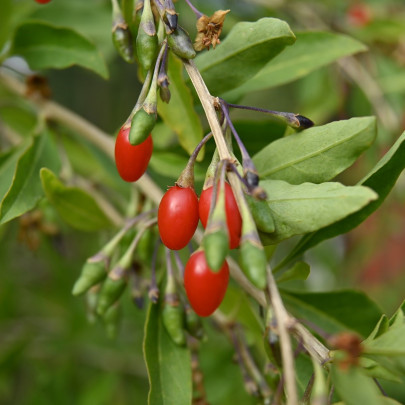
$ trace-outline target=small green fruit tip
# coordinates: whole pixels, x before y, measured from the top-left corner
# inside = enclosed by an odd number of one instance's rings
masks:
[[[222,267],[229,249],[229,241],[226,233],[220,230],[213,233],[206,235],[203,241],[204,245],[204,250],[205,258],[210,269],[216,274]]]
[[[86,279],[80,278],[75,282],[75,283],[72,290],[72,295],[77,296],[82,294],[88,290],[91,286],[89,286]]]

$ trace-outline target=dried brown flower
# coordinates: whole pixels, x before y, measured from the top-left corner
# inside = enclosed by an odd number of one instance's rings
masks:
[[[204,48],[209,49],[211,44],[215,50],[216,45],[220,43],[219,37],[222,31],[223,24],[225,19],[226,15],[230,10],[218,10],[210,17],[204,15],[200,17],[197,21],[197,36],[194,45],[195,51],[200,51],[204,49]]]
[[[347,370],[351,366],[358,366],[359,364],[360,355],[363,353],[362,339],[357,335],[351,332],[342,332],[338,334],[333,336],[329,339],[329,343],[335,348],[344,352],[345,354],[345,358],[339,360],[339,365],[342,370]]]

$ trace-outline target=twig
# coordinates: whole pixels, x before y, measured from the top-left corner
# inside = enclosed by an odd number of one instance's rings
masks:
[[[80,116],[52,101],[38,100],[31,99],[31,102],[39,108],[44,108],[48,118],[59,122],[79,133],[86,139],[98,147],[112,159],[114,159],[114,139],[110,136]],[[206,114],[218,148],[221,158],[230,158],[229,152],[213,105],[215,98],[211,96],[197,69],[192,61],[185,61],[185,66],[195,86]],[[310,354],[316,357],[322,365],[329,359],[329,350],[303,326],[297,322],[293,322],[291,329],[292,333],[302,340],[305,348]],[[228,258],[231,274],[234,280],[251,296],[262,306],[266,306],[266,301],[264,293],[256,288],[251,284],[233,259]],[[148,175],[144,174],[133,187],[139,187],[144,194],[157,203],[161,200],[164,192],[152,181]],[[0,81],[6,88],[22,97],[25,97],[25,85],[11,76],[0,71]],[[233,173],[227,173],[233,188],[242,191],[240,182]],[[198,241],[202,240],[202,232],[198,229],[194,237]]]
[[[303,326],[294,320],[287,312],[284,307],[271,271],[270,270],[271,286],[271,294],[277,308],[276,316],[278,322],[282,323],[283,334],[280,338],[288,341],[282,345],[282,351],[284,351],[284,359],[287,355],[287,366],[291,369],[293,381],[289,375],[288,380],[287,394],[290,398],[290,404],[296,404],[297,400],[293,362],[293,353],[289,348],[291,346],[286,325],[290,326],[293,332],[303,344],[307,351],[315,356],[321,364],[325,363],[329,358],[329,350]],[[227,147],[217,115],[214,106],[218,102],[209,92],[200,74],[193,61],[189,60],[184,60],[184,66],[194,86],[202,105],[217,146],[218,152],[221,160],[224,159],[233,160]],[[239,267],[233,260],[229,260],[232,277],[253,297],[258,301],[260,305],[266,306],[266,300],[263,292],[252,286]],[[243,196],[242,186],[235,173],[229,172],[228,177],[232,187],[235,191],[235,197],[239,196]],[[289,349],[291,355],[286,353]]]
[[[290,317],[285,308],[282,301],[273,275],[269,265],[267,268],[267,277],[270,301],[273,308],[277,323],[277,328],[280,339],[281,354],[283,363],[283,373],[285,380],[285,384],[287,400],[287,405],[298,405],[297,389],[295,379],[294,354],[292,348],[291,342],[287,328],[291,323]]]
[[[33,104],[42,109],[47,119],[55,120],[65,125],[75,131],[79,133],[85,138],[105,152],[110,158],[114,159],[114,139],[106,133],[77,114],[52,101],[40,100],[36,100],[32,99]],[[143,193],[153,200],[159,202],[163,195],[162,190],[153,182],[146,173],[134,185],[134,187],[139,187]],[[9,90],[25,98],[25,85],[16,79],[7,74],[0,72],[0,82]]]

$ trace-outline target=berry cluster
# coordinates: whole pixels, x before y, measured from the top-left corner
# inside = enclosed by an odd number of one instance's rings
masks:
[[[263,290],[267,283],[267,258],[260,240],[258,230],[269,233],[274,232],[274,224],[264,191],[259,185],[259,176],[251,158],[232,122],[229,108],[239,108],[257,111],[269,114],[295,129],[304,129],[314,124],[308,119],[299,115],[232,104],[215,97],[211,107],[216,109],[218,129],[207,134],[196,147],[183,171],[173,186],[169,187],[156,209],[151,201],[139,193],[129,221],[111,241],[86,262],[73,290],[74,295],[87,292],[90,309],[109,323],[117,317],[119,300],[128,283],[135,303],[141,306],[144,293],[148,287],[151,302],[160,305],[163,323],[174,342],[183,345],[186,341],[184,330],[193,336],[201,337],[198,316],[209,317],[220,305],[225,295],[229,279],[229,265],[227,257],[231,249],[239,249],[241,267],[249,281],[256,287]],[[115,144],[115,163],[120,177],[127,182],[134,182],[140,179],[147,169],[153,150],[152,132],[157,119],[157,95],[167,104],[171,97],[167,67],[169,51],[187,63],[197,55],[189,36],[177,23],[177,14],[171,0],[163,2],[147,0],[137,3],[131,23],[126,22],[117,0],[112,0],[113,10],[112,39],[119,54],[128,63],[138,62],[139,76],[144,79],[143,87],[132,111],[118,132]],[[228,11],[218,11],[210,20],[193,8],[200,23],[200,42],[204,48],[218,44],[223,21]],[[217,146],[208,169],[202,192],[198,198],[194,184],[194,165],[200,150],[213,137]],[[205,231],[196,251],[192,241],[200,221]],[[159,274],[157,263],[163,258],[158,249],[162,243],[165,247],[165,272]],[[191,253],[184,267],[178,252],[189,245]],[[241,154],[241,163],[234,154],[232,134]],[[163,301],[159,299],[160,288],[164,285]],[[176,262],[177,271],[172,270],[172,256]]]

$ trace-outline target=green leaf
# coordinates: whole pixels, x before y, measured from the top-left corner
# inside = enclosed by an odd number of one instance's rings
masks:
[[[186,158],[178,153],[168,152],[162,152],[154,151],[151,158],[149,164],[152,170],[153,170],[157,173],[167,177],[178,178],[181,173],[188,162],[188,158]],[[196,181],[203,181],[205,177],[205,171],[197,163],[194,168],[194,175]]]
[[[403,405],[403,403],[401,403],[392,398],[387,397],[383,396],[380,396],[379,400],[381,401],[381,405]],[[337,402],[332,405],[346,405],[346,403],[344,402]]]
[[[0,154],[0,209],[1,207],[1,202],[3,198],[9,189],[11,184],[13,180],[14,173],[19,159],[22,154],[28,147],[27,143],[23,143],[23,145],[19,145],[8,150]]]
[[[61,216],[68,224],[77,229],[85,231],[96,231],[102,229],[111,227],[111,222],[94,199],[94,198],[81,189],[74,187],[66,187],[56,176],[51,170],[43,168],[40,173],[42,184],[46,197],[55,208]]]
[[[378,361],[382,359],[391,357],[395,364],[395,368],[400,369],[403,374],[405,371],[405,323],[398,327],[391,328],[386,332],[375,339],[364,344],[365,354],[375,360]],[[388,369],[392,371],[393,367]]]
[[[284,272],[276,278],[277,284],[282,283],[287,281],[298,280],[306,280],[308,277],[310,273],[310,267],[307,263],[299,261],[298,261],[289,269]]]
[[[346,405],[357,405],[361,404],[374,405],[384,405],[386,404],[377,386],[372,379],[364,374],[361,369],[355,367],[351,367],[347,370],[341,370],[338,365],[332,364],[331,367],[331,371],[332,381],[339,395]]]
[[[297,34],[297,40],[294,46],[288,48],[273,60],[268,63],[252,78],[236,89],[224,95],[225,98],[236,98],[249,92],[268,88],[287,83],[302,77],[315,70],[321,67],[331,63],[343,57],[359,52],[367,51],[367,47],[358,41],[345,35],[327,32],[303,32]]]
[[[363,341],[365,361],[372,361],[375,365],[374,369],[389,376],[396,372],[399,377],[405,373],[405,315],[404,313],[405,303],[403,303],[389,321],[385,316],[381,318],[377,325],[367,339]]]
[[[108,78],[108,72],[104,61],[101,55],[93,44],[87,39],[78,33],[70,29],[57,27],[47,23],[39,22],[27,22],[19,27],[15,34],[11,51],[11,55],[19,55],[26,59],[31,69],[38,70],[49,68],[55,68],[60,69],[76,65],[92,70],[104,78]]]
[[[159,304],[150,304],[145,325],[145,332],[143,348],[149,377],[150,387],[148,402],[151,405],[190,405],[192,397],[191,359],[189,350],[185,347],[179,346],[174,343],[167,333],[162,322],[161,309]]]
[[[362,222],[380,206],[394,185],[397,179],[405,167],[405,131],[390,149],[365,178],[358,183],[368,187],[375,191],[378,195],[377,199],[359,211],[352,214],[336,223],[318,231],[305,236],[300,240],[284,261],[285,263],[299,256],[308,249],[316,245],[322,241],[350,231]]]
[[[195,60],[196,64],[200,71],[209,89],[212,94],[219,94],[232,89],[242,84],[252,77],[267,63],[283,50],[287,45],[291,45],[295,40],[295,36],[286,22],[273,18],[263,18],[255,22],[241,22],[235,25],[221,44],[213,51],[199,54]]]
[[[392,368],[388,369],[383,366],[377,362],[373,360],[368,358],[362,357],[361,360],[361,367],[365,370],[367,375],[374,378],[383,379],[399,383],[401,382],[401,378],[402,373],[398,372]]]
[[[203,131],[200,119],[193,107],[194,103],[190,89],[186,85],[182,76],[183,68],[182,62],[177,58],[170,55],[169,60],[169,66],[168,73],[170,84],[171,99],[169,103],[164,103],[159,97],[158,102],[158,113],[166,124],[177,134],[181,145],[190,155],[201,140],[203,136]],[[203,150],[198,157],[200,161],[203,157]]]
[[[261,319],[255,308],[245,294],[241,290],[230,285],[227,290],[225,297],[221,304],[220,309],[223,313],[231,319],[236,319],[241,325],[245,326],[247,332],[250,336],[254,336],[257,344],[260,344],[263,340],[263,324]]]
[[[31,135],[35,130],[36,126],[38,125],[36,112],[34,111],[25,104],[25,99],[24,101],[14,98],[9,105],[2,105],[0,111],[0,118],[4,123],[23,137],[27,137]]]
[[[42,167],[48,167],[54,170],[59,170],[60,163],[57,151],[47,132],[44,131],[40,134],[33,137],[31,146],[26,149],[19,159],[17,164],[12,182],[0,205],[0,224],[7,222],[18,216],[32,209],[43,195],[41,184],[39,176],[39,172]]]
[[[364,294],[360,292],[349,290],[336,291],[317,293],[304,293],[285,291],[281,292],[286,306],[296,318],[308,320],[327,333],[332,334],[344,331],[351,330],[359,334],[364,337],[368,335],[378,321],[381,315],[381,310]]]
[[[293,184],[299,184],[305,182],[321,183],[330,180],[354,163],[358,156],[372,144],[376,136],[376,117],[364,117],[334,122],[318,127],[314,127],[298,133],[274,141],[255,155],[253,159],[260,176],[266,178],[283,180]]]
[[[5,44],[10,37],[12,33],[11,26],[13,7],[12,0],[2,0],[0,3],[0,13],[1,17],[0,32],[0,61],[3,48]]]
[[[315,231],[339,220],[360,209],[371,201],[376,199],[377,195],[370,189],[360,186],[345,186],[339,183],[324,183],[320,184],[304,183],[296,186],[280,180],[265,180],[260,183],[267,193],[268,197],[268,202],[275,225],[276,231],[270,234],[265,234],[264,244],[276,243],[289,237]]]

